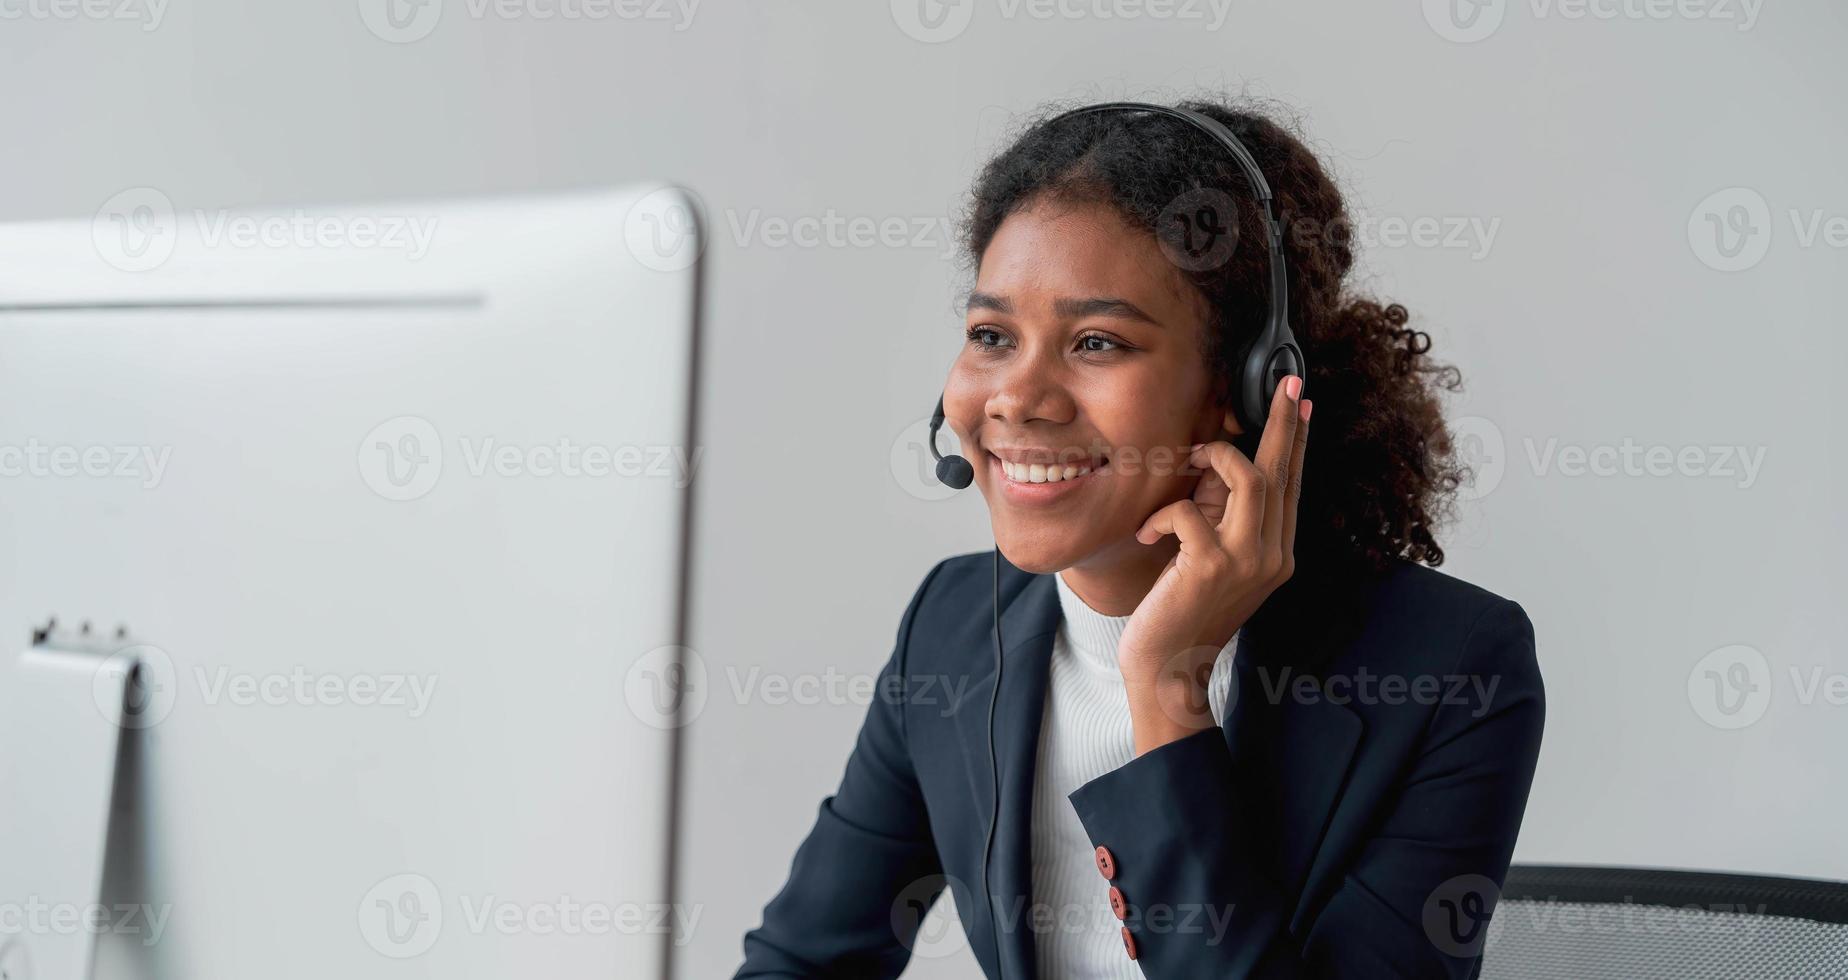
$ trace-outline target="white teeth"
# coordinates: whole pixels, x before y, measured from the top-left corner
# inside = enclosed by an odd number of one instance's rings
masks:
[[[1002,460],[1001,465],[1008,479],[1015,482],[1028,483],[1038,483],[1057,482],[1076,478],[1092,472],[1088,466],[1070,465],[1063,466],[1043,464],[1018,464]]]

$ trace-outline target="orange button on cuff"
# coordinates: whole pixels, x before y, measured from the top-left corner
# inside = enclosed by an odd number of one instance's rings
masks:
[[[1098,846],[1095,851],[1096,863],[1099,871],[1106,880],[1113,880],[1116,875],[1116,866],[1114,858],[1109,849],[1103,846]]]
[[[1119,888],[1111,886],[1108,893],[1111,910],[1119,920],[1126,920],[1128,909],[1126,901]]]
[[[1127,927],[1123,927],[1121,933],[1126,954],[1131,961],[1137,959],[1137,950],[1135,942],[1130,931]]]

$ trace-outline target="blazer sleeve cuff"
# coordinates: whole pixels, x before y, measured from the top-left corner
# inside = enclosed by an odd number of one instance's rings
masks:
[[[1154,749],[1086,783],[1068,795],[1095,846],[1129,847],[1134,839],[1150,838],[1157,833],[1178,837],[1199,833],[1217,836],[1225,832],[1227,818],[1233,814],[1231,757],[1222,728],[1214,726]],[[1189,841],[1177,839],[1173,843],[1187,848]]]
[[[1286,932],[1283,894],[1250,859],[1251,835],[1235,798],[1232,760],[1224,731],[1216,726],[1157,748],[1080,786],[1068,796],[1094,847],[1108,851],[1113,876],[1106,882],[1100,865],[1099,892],[1116,887],[1128,909],[1124,923],[1136,945],[1139,964],[1150,978],[1208,975],[1239,979],[1259,974],[1259,960]]]

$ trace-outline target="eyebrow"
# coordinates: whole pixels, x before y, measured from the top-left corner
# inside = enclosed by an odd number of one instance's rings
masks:
[[[1063,318],[1101,317],[1138,320],[1160,327],[1160,322],[1129,301],[1114,297],[1091,297],[1087,298],[1060,298],[1054,302],[1054,313]],[[966,308],[970,311],[981,309],[1004,314],[1014,313],[1012,305],[1005,297],[977,291],[970,294]]]

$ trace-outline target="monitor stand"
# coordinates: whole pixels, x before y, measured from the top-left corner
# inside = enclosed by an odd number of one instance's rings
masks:
[[[124,629],[108,637],[58,629],[55,621],[35,633],[0,687],[0,744],[8,748],[0,762],[0,900],[18,913],[0,924],[0,980],[90,980],[100,934],[110,929],[116,918],[102,895],[112,799],[123,748],[140,731],[163,718],[176,693],[170,660],[159,650],[129,639]]]

